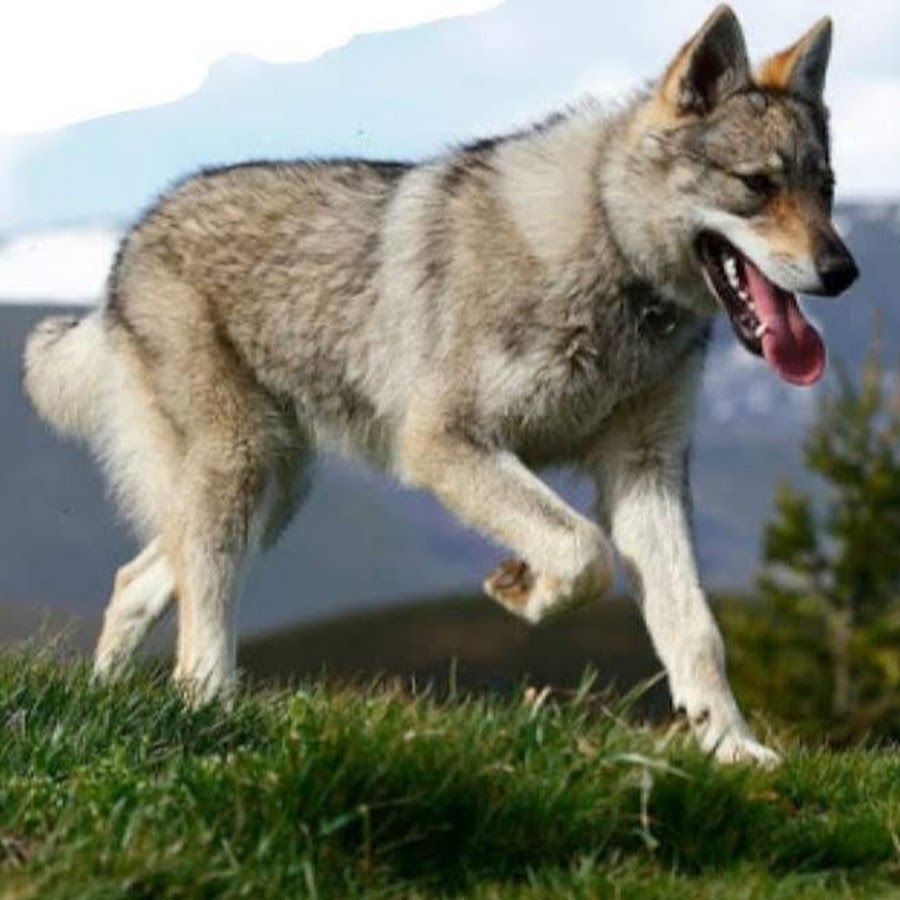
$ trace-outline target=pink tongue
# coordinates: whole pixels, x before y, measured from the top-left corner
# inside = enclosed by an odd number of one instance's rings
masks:
[[[757,316],[767,329],[762,338],[762,348],[764,357],[769,364],[784,380],[797,385],[811,385],[820,379],[825,366],[825,346],[818,332],[804,317],[794,295],[781,289],[768,280],[745,256],[743,260],[748,289],[754,303]]]

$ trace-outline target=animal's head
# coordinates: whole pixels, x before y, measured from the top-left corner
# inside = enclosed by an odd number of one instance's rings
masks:
[[[824,343],[798,307],[795,292],[836,297],[852,284],[858,274],[856,263],[831,222],[834,181],[829,152],[828,115],[822,97],[831,42],[831,20],[823,19],[793,45],[751,69],[741,29],[732,9],[721,5],[677,55],[636,115],[628,138],[624,180],[644,203],[644,234],[652,234],[657,261],[644,259],[652,274],[662,278],[664,270],[676,272],[672,283],[676,297],[701,309],[716,301],[727,313],[737,337],[748,350],[763,357],[781,377],[795,384],[811,384],[820,378],[825,362]],[[626,243],[635,244],[637,221],[633,215],[617,228]]]

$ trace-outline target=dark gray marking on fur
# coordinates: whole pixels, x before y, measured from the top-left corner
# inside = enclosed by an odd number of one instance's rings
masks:
[[[469,180],[493,172],[493,167],[490,157],[493,151],[495,142],[485,141],[485,146],[467,150],[447,165],[440,182],[441,189],[452,197],[458,193]]]
[[[500,144],[528,138],[533,135],[546,132],[566,120],[566,115],[562,112],[553,112],[545,117],[523,128],[501,135],[482,138],[461,145],[458,150],[462,152],[470,152],[481,153],[487,151],[491,151]]]
[[[624,286],[623,293],[633,328],[636,334],[655,342],[669,339],[677,329],[698,323],[699,317],[688,309],[665,299],[648,282],[638,279],[633,279]]]
[[[500,144],[510,139],[511,136],[506,135],[502,136],[495,136],[478,139],[463,145],[460,149],[464,155],[480,156],[488,154],[492,151]]]
[[[387,182],[395,181],[413,167],[412,163],[403,161],[357,158],[351,157],[251,160],[236,163],[201,168],[198,172],[180,179],[173,185],[174,189],[196,178],[213,178],[239,170],[254,169],[283,170],[287,175],[299,167],[311,169],[319,168],[342,169],[348,174],[366,175],[375,174]]]

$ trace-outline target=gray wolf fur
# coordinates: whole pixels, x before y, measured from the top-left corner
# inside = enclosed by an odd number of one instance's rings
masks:
[[[587,103],[522,132],[475,143],[415,165],[348,160],[251,164],[204,172],[171,189],[131,230],[122,243],[102,306],[79,321],[49,319],[36,327],[25,350],[25,387],[37,411],[60,431],[88,442],[102,462],[120,504],[146,545],[117,575],[96,653],[96,672],[106,678],[120,671],[154,622],[174,600],[180,613],[175,676],[197,703],[227,693],[235,676],[235,602],[249,557],[275,539],[302,501],[307,469],[315,447],[354,454],[435,495],[460,519],[514,552],[483,584],[488,595],[531,623],[602,594],[612,581],[614,546],[625,563],[677,706],[685,712],[703,745],[723,760],[775,761],[776,755],[754,739],[732,696],[725,672],[722,640],[699,584],[689,526],[686,470],[691,422],[712,315],[725,308],[739,340],[791,382],[809,383],[820,375],[825,351],[789,291],[836,295],[855,278],[855,265],[830,223],[832,179],[823,88],[832,28],[824,19],[786,51],[751,70],[736,15],[720,6],[680,51],[656,83],[615,110]],[[550,463],[575,466],[597,482],[597,525],[565,503],[532,472]]]

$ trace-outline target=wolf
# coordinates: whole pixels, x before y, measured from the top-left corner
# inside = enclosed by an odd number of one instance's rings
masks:
[[[604,594],[613,579],[615,552],[624,563],[678,710],[685,714],[702,746],[721,760],[775,763],[777,755],[754,738],[728,686],[722,639],[700,585],[692,544],[687,470],[691,423],[713,316],[724,311],[740,343],[791,384],[812,385],[825,367],[824,341],[805,316],[794,293],[836,296],[857,278],[856,264],[831,222],[833,186],[824,85],[833,28],[824,18],[789,48],[752,69],[739,22],[730,7],[720,5],[651,85],[616,107],[584,102],[525,130],[461,146],[416,164],[348,159],[252,163],[203,171],[173,187],[132,227],[120,246],[102,305],[80,320],[47,318],[29,335],[24,354],[24,387],[38,413],[60,432],[86,441],[99,458],[122,508],[145,548],[116,574],[96,653],[96,674],[109,679],[122,670],[154,622],[176,601],[179,623],[174,677],[196,703],[230,695],[236,676],[235,608],[239,585],[253,556],[274,541],[302,502],[315,449],[353,454],[436,496],[460,520],[512,552],[483,582],[486,594],[531,624]],[[596,522],[572,509],[534,473],[552,463],[586,472],[596,483]]]

